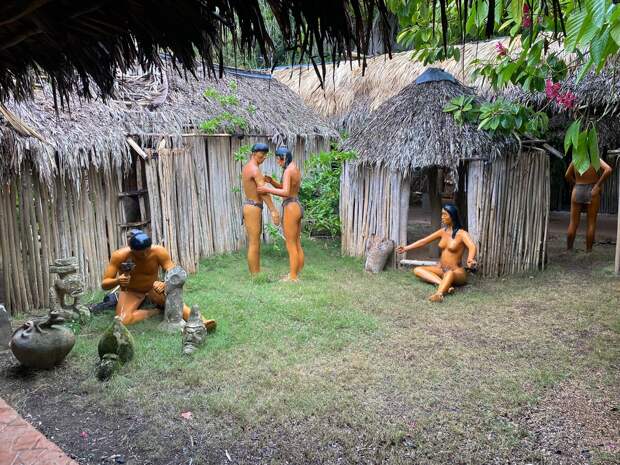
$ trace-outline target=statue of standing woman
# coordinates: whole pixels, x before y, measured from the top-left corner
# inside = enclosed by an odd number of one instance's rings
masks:
[[[438,286],[436,292],[429,297],[429,301],[438,302],[443,301],[445,294],[453,292],[455,286],[465,285],[467,278],[467,271],[462,265],[462,259],[465,249],[469,250],[466,265],[468,269],[474,269],[476,265],[476,247],[468,232],[462,229],[457,208],[449,203],[442,208],[441,220],[443,227],[426,237],[406,246],[397,247],[397,253],[403,254],[410,250],[425,246],[439,239],[439,247],[441,251],[440,259],[437,265],[415,267],[413,273],[421,280]]]
[[[285,147],[281,147],[276,150],[276,161],[284,170],[282,184],[269,177],[264,178],[274,187],[264,186],[258,186],[258,192],[262,194],[273,194],[284,198],[282,205],[283,230],[289,259],[290,272],[283,280],[297,282],[298,276],[304,265],[305,258],[301,243],[301,221],[303,217],[303,209],[298,197],[301,184],[301,171],[292,159],[292,153]]]

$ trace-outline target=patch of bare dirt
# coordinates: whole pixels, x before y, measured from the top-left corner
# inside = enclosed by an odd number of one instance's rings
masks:
[[[516,421],[522,429],[529,432],[518,448],[522,450],[536,450],[540,455],[544,463],[558,465],[589,464],[596,459],[598,463],[620,463],[620,415],[618,401],[618,393],[609,392],[611,388],[600,385],[594,390],[589,390],[574,381],[566,381],[553,390],[535,406],[528,410]]]

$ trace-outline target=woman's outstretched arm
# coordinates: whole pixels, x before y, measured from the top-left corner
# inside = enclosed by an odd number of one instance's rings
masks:
[[[401,254],[407,251],[422,247],[432,242],[441,238],[442,230],[440,229],[433,233],[411,244],[404,246],[400,245],[397,249],[397,253]]]

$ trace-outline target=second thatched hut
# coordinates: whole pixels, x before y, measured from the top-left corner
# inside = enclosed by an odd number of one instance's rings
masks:
[[[455,198],[461,210],[462,219],[479,248],[478,260],[483,276],[496,276],[539,268],[544,265],[549,207],[549,161],[547,156],[539,151],[521,151],[515,138],[490,134],[471,124],[460,125],[443,109],[450,100],[461,95],[474,95],[472,90],[460,84],[453,76],[438,69],[429,69],[414,82],[377,108],[359,129],[354,131],[344,148],[355,151],[359,157],[345,167],[341,182],[342,249],[344,254],[356,256],[363,255],[368,238],[374,234],[394,240],[398,245],[407,242],[407,230],[412,182],[421,176],[428,176],[433,217],[439,218],[441,207],[439,193],[434,188],[437,168],[450,173],[458,189]]]

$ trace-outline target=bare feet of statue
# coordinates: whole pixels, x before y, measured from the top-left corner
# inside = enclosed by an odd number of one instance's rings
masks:
[[[429,301],[434,302],[442,302],[444,299],[444,295],[438,292],[433,294],[429,297]]]
[[[215,331],[216,329],[217,324],[215,320],[203,320],[204,325],[208,333]]]
[[[280,279],[280,282],[289,282],[298,283],[299,281],[297,278],[293,279],[293,277],[292,279],[288,273],[287,275]]]

